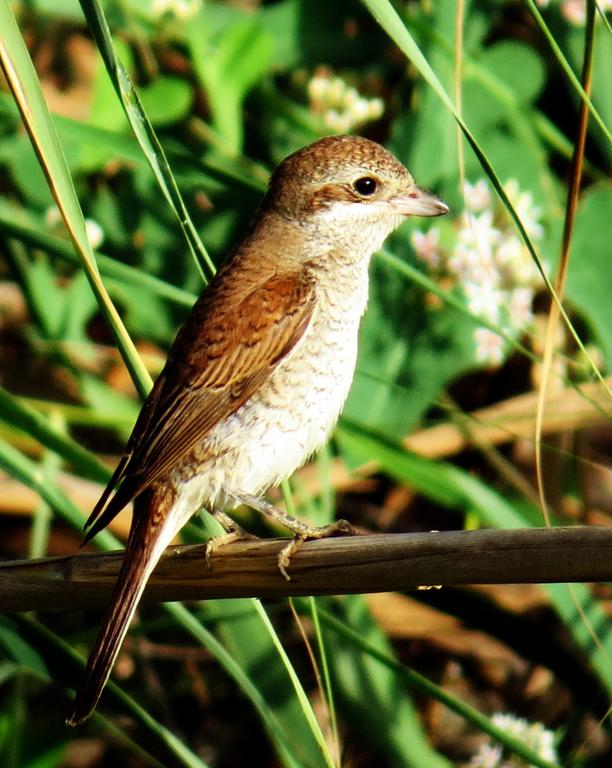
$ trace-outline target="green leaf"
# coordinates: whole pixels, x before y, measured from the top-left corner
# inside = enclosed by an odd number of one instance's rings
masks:
[[[101,309],[116,339],[119,349],[134,380],[142,395],[147,393],[151,385],[151,381],[125,328],[102,283],[88,239],[83,216],[75,190],[55,128],[47,108],[35,70],[7,0],[0,0],[0,27],[3,31],[0,41],[0,62],[12,91],[54,197],[82,261],[89,281]]]
[[[535,100],[542,90],[545,80],[545,71],[542,59],[534,49],[524,43],[515,41],[503,41],[485,49],[480,58],[481,65],[509,87],[519,102],[528,103]],[[520,71],[520,78],[516,73]]]
[[[41,752],[23,764],[23,768],[56,768],[60,765],[68,746],[68,739],[64,738],[60,742],[47,747]]]
[[[196,73],[204,88],[209,101],[214,127],[226,144],[230,152],[238,152],[243,146],[243,132],[242,106],[247,93],[267,69],[272,56],[272,42],[269,36],[255,20],[247,18],[223,29],[218,35],[211,37],[207,24],[207,16],[204,9],[189,28],[188,42]]]
[[[373,461],[380,465],[381,469],[394,479],[408,485],[426,497],[449,508],[476,513],[483,524],[503,528],[517,528],[529,524],[527,519],[500,494],[491,489],[483,482],[466,472],[447,463],[428,460],[410,453],[391,440],[343,422],[336,434],[341,449],[348,454],[352,462],[364,463]]]
[[[394,764],[422,768],[441,768],[452,765],[428,745],[416,708],[405,691],[405,684],[394,672],[367,655],[350,640],[337,633],[327,630],[324,634],[325,643],[328,648],[337,705],[344,715],[345,719]],[[391,644],[372,617],[364,599],[359,596],[350,596],[333,602],[334,614],[337,619],[347,624],[368,643],[390,658],[394,658]]]
[[[124,730],[120,730],[96,711],[93,717],[94,722],[99,723],[128,746],[130,750],[156,768],[161,768],[161,764],[146,749],[154,749],[156,755],[165,755],[166,749],[177,758],[171,765],[181,765],[187,768],[207,768],[206,763],[192,751],[186,744],[146,710],[141,707],[114,682],[110,680],[107,684],[108,694],[122,702],[126,708],[148,732],[145,748],[131,740]],[[28,644],[39,654],[47,660],[48,673],[39,676],[46,680],[53,680],[55,685],[66,685],[66,679],[74,679],[76,673],[85,661],[64,639],[50,630],[29,614],[15,614],[14,621],[21,637],[27,637]],[[59,713],[54,712],[55,722],[59,725]],[[62,722],[59,733],[66,732]]]
[[[0,386],[0,419],[20,429],[39,441],[48,448],[55,452],[85,476],[102,483],[106,483],[110,477],[110,470],[104,465],[92,454],[83,448],[48,419]]]
[[[560,617],[564,621],[576,644],[587,656],[593,669],[607,691],[608,696],[612,695],[612,636],[609,615],[605,606],[595,598],[590,588],[583,584],[548,584],[544,587]]]
[[[474,319],[449,306],[429,310],[425,304],[425,295],[420,287],[401,278],[391,264],[377,258],[371,267],[372,277],[368,310],[362,323],[357,368],[350,394],[344,410],[345,417],[368,428],[374,428],[399,439],[415,425],[449,381],[461,372],[475,365],[473,339]]]
[[[170,125],[186,117],[191,107],[193,96],[192,90],[188,83],[181,79],[169,76],[160,76],[148,85],[140,89],[140,95],[143,107],[148,115],[153,125],[161,127]]]
[[[577,306],[588,321],[604,353],[608,368],[612,365],[612,306],[609,277],[611,265],[610,245],[612,241],[612,219],[609,213],[612,209],[612,188],[607,184],[600,184],[589,189],[582,198],[576,217],[566,291],[568,298]]]
[[[356,630],[339,620],[329,612],[320,610],[321,623],[351,642],[354,646],[396,673],[398,677],[420,693],[432,697],[493,738],[521,757],[527,764],[547,768],[559,768],[558,766],[544,759],[532,749],[500,727],[457,696],[436,685],[419,673],[402,664],[381,649],[374,643],[364,637]]]
[[[96,69],[92,84],[92,99],[88,119],[88,124],[106,131],[124,135],[129,127],[127,119],[107,74],[103,59],[98,55],[96,59]],[[100,169],[108,162],[114,159],[113,150],[102,143],[79,143],[79,160],[78,167],[85,172],[92,172]],[[120,48],[123,56],[131,65],[132,59],[129,47],[120,41]]]
[[[95,313],[97,308],[97,303],[90,289],[86,275],[82,272],[78,272],[69,282],[63,292],[61,307],[62,307],[62,323],[58,335],[65,341],[89,343],[90,339],[87,330],[86,325]]]
[[[162,146],[147,115],[127,70],[117,54],[103,10],[97,0],[80,0],[90,29],[95,39],[107,69],[111,81],[135,135],[167,202],[178,221],[196,263],[204,279],[207,268],[210,274],[214,274],[215,268],[200,238],[188,212]]]
[[[444,44],[452,49],[458,5],[452,0],[442,0],[435,7],[427,21],[427,28],[434,42],[421,41],[423,59],[440,89],[432,88],[426,79],[416,79],[415,84],[420,104],[418,111],[404,110],[395,122],[391,146],[396,153],[409,167],[419,185],[429,188],[438,188],[441,180],[455,175],[457,166],[457,128],[451,111],[440,97],[440,92],[452,92],[454,80],[454,63]],[[365,2],[373,10],[377,4]],[[417,44],[413,41],[415,49]]]
[[[81,529],[86,518],[84,513],[55,485],[47,481],[44,471],[41,467],[5,441],[0,439],[0,467],[8,473],[38,493],[43,500],[58,513],[60,517],[77,529]],[[118,540],[106,530],[99,533],[96,538],[96,543],[103,548],[109,549],[118,547]]]
[[[231,629],[224,625],[223,629],[227,629],[230,651],[194,616],[182,604],[172,603],[165,606],[167,612],[177,619],[186,630],[211,652],[225,670],[239,685],[244,695],[249,698],[274,742],[280,761],[289,768],[301,768],[303,764],[295,754],[295,750],[302,755],[305,747],[309,750],[311,746],[302,744],[293,744],[292,734],[287,732],[284,722],[277,717],[276,703],[281,714],[283,701],[269,702],[266,697],[266,686],[261,687],[262,681],[266,680],[270,656],[277,658],[276,653],[266,638],[267,651],[253,680],[250,675],[249,665],[243,666],[242,653],[248,658],[250,654],[248,649],[250,643],[244,643],[244,634],[239,639],[234,637]],[[260,622],[254,639],[254,653],[262,640],[262,626]],[[222,608],[226,601],[209,601],[206,605],[206,609]],[[252,602],[247,607],[247,627],[255,612]],[[234,659],[231,649],[235,640],[240,647],[238,659]],[[233,618],[239,618],[239,613],[236,609],[241,602],[231,601]],[[321,765],[322,757],[313,766]],[[271,692],[273,696],[278,696],[278,690]],[[298,734],[303,732],[300,726]],[[278,669],[275,663],[274,670]]]
[[[63,313],[62,300],[62,292],[57,283],[57,277],[46,259],[40,258],[28,262],[27,269],[22,270],[22,275],[25,282],[25,292],[30,304],[33,316],[37,319],[43,334],[48,338],[58,338]]]
[[[11,622],[3,616],[0,620],[0,645],[3,646],[5,654],[19,664],[37,675],[43,677],[47,677],[48,673],[46,665],[41,656],[31,645],[27,643],[15,629]]]
[[[12,206],[4,205],[0,199],[0,231],[48,254],[68,263],[79,265],[80,259],[66,240],[50,235],[45,227],[31,217],[26,217],[25,212]],[[157,278],[153,275],[97,252],[96,257],[101,274],[114,279],[122,286],[122,294],[130,290],[131,286],[137,286],[154,295],[159,296],[184,308],[190,308],[196,300],[196,295]],[[52,304],[47,297],[45,304]]]
[[[7,149],[6,160],[12,179],[17,187],[32,207],[39,210],[45,210],[53,204],[53,198],[45,177],[28,137],[22,134],[15,137]]]

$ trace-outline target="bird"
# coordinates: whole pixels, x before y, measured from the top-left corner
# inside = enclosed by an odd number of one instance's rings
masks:
[[[390,233],[409,216],[440,216],[450,208],[436,196],[418,187],[405,166],[382,145],[360,136],[326,136],[286,157],[274,171],[260,207],[247,232],[197,300],[171,345],[166,363],[141,410],[121,460],[86,523],[86,544],[132,500],[133,516],[120,572],[66,723],[77,725],[91,715],[105,686],[148,579],[163,552],[191,516],[204,507],[217,515],[228,531],[232,529],[230,511],[243,502],[270,514],[271,506],[260,495],[289,476],[326,442],[339,416],[351,385],[357,356],[358,328],[368,300],[368,263]],[[342,532],[343,524],[313,529],[277,510],[282,522],[301,539]]]

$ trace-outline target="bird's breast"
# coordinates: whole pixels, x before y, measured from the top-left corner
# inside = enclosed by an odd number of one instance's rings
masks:
[[[351,385],[356,361],[359,322],[367,300],[367,273],[362,273],[351,291],[350,280],[344,292],[335,291],[323,284],[318,292],[313,318],[303,337],[288,356],[280,362],[270,376],[245,404],[215,427],[204,440],[203,449],[212,457],[201,465],[194,486],[204,493],[203,503],[215,504],[229,489],[256,495],[288,476],[325,443],[337,420]]]

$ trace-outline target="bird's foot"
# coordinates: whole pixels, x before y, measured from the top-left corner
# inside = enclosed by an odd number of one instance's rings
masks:
[[[248,532],[239,525],[236,521],[220,510],[210,512],[223,528],[225,533],[217,536],[213,536],[206,544],[205,558],[208,569],[212,569],[212,557],[221,548],[235,541],[252,540],[258,539],[258,537]]]
[[[285,580],[290,580],[288,569],[292,555],[298,550],[304,541],[344,535],[356,535],[356,531],[348,521],[341,519],[331,524],[318,527],[311,526],[297,519],[263,499],[249,494],[233,494],[236,500],[256,510],[294,533],[294,539],[286,546],[281,551],[278,557],[278,567]]]
[[[325,538],[337,536],[358,535],[356,530],[347,520],[340,519],[335,522],[328,525],[317,527],[311,527],[300,522],[300,531],[295,533],[295,538],[285,546],[278,555],[277,564],[280,572],[287,581],[291,580],[288,570],[291,558],[302,545],[305,541]]]

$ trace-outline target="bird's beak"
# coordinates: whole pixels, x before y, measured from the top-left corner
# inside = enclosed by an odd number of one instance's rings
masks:
[[[433,217],[443,215],[449,212],[449,207],[441,200],[436,196],[417,187],[413,187],[409,193],[398,195],[389,199],[389,203],[396,212],[405,215],[412,215],[429,217]]]

